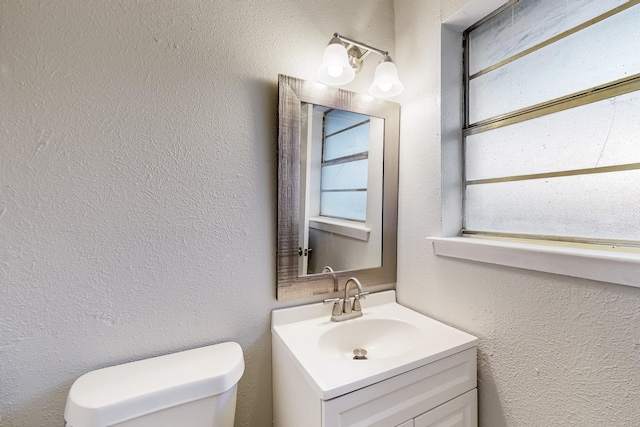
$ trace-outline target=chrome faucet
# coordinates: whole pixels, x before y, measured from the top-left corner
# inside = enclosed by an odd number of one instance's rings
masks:
[[[343,299],[337,298],[324,300],[325,305],[326,304],[333,302],[334,304],[331,317],[331,321],[337,322],[362,316],[362,312],[360,300],[366,298],[366,295],[370,292],[365,292],[361,284],[357,278],[352,277],[347,280],[345,287],[345,294]],[[352,302],[349,292],[352,284],[356,285],[358,293],[354,297]]]

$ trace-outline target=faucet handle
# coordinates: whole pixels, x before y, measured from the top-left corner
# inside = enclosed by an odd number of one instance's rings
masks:
[[[339,316],[341,315],[343,310],[340,303],[342,300],[339,298],[330,298],[332,299],[327,299],[323,300],[324,305],[325,304],[334,303],[332,311],[332,316]]]
[[[366,291],[362,292],[357,295],[356,294],[357,299],[366,299],[366,295],[369,295],[370,293],[369,291]]]

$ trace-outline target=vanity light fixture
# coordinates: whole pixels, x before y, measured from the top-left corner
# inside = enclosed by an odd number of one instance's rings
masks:
[[[369,89],[369,94],[376,97],[383,98],[391,97],[400,94],[404,88],[397,75],[397,69],[387,51],[383,51],[379,49],[334,33],[333,37],[325,50],[323,60],[318,71],[317,76],[320,81],[328,85],[335,86],[347,84],[354,79],[356,73],[360,71],[364,59],[372,52],[384,57],[376,68],[373,82]]]

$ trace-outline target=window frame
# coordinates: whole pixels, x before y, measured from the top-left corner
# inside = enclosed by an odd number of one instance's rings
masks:
[[[640,90],[640,73],[546,101],[470,124],[470,80],[490,72],[543,48],[628,9],[639,6],[638,2],[627,2],[583,23],[568,29],[548,39],[531,46],[473,74],[470,73],[470,33],[519,2],[521,0],[512,0],[469,27],[462,33],[463,49],[462,58],[463,77],[462,177],[463,189],[461,236],[476,236],[557,242],[564,242],[581,244],[608,245],[627,247],[640,247],[640,241],[576,236],[567,236],[536,234],[529,234],[466,229],[466,188],[470,185],[504,182],[527,179],[549,178],[640,169],[640,163],[611,166],[602,166],[590,168],[520,175],[490,179],[468,180],[466,176],[466,137],[487,131],[556,113]]]
[[[464,122],[462,103],[465,97],[463,81],[463,32],[473,24],[512,5],[516,1],[494,0],[471,0],[460,9],[443,19],[440,32],[441,38],[440,78],[441,90],[441,213],[441,233],[439,237],[427,237],[427,241],[432,245],[435,256],[485,263],[635,287],[640,287],[640,252],[637,248],[589,243],[544,241],[492,236],[462,235],[463,216],[464,164],[462,129]]]

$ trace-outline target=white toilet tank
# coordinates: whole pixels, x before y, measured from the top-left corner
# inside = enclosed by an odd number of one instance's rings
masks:
[[[245,370],[242,349],[237,343],[228,342],[105,368],[87,373],[76,380],[69,391],[65,412],[66,427],[174,427],[178,426],[201,427],[233,427],[235,412],[237,384]]]

